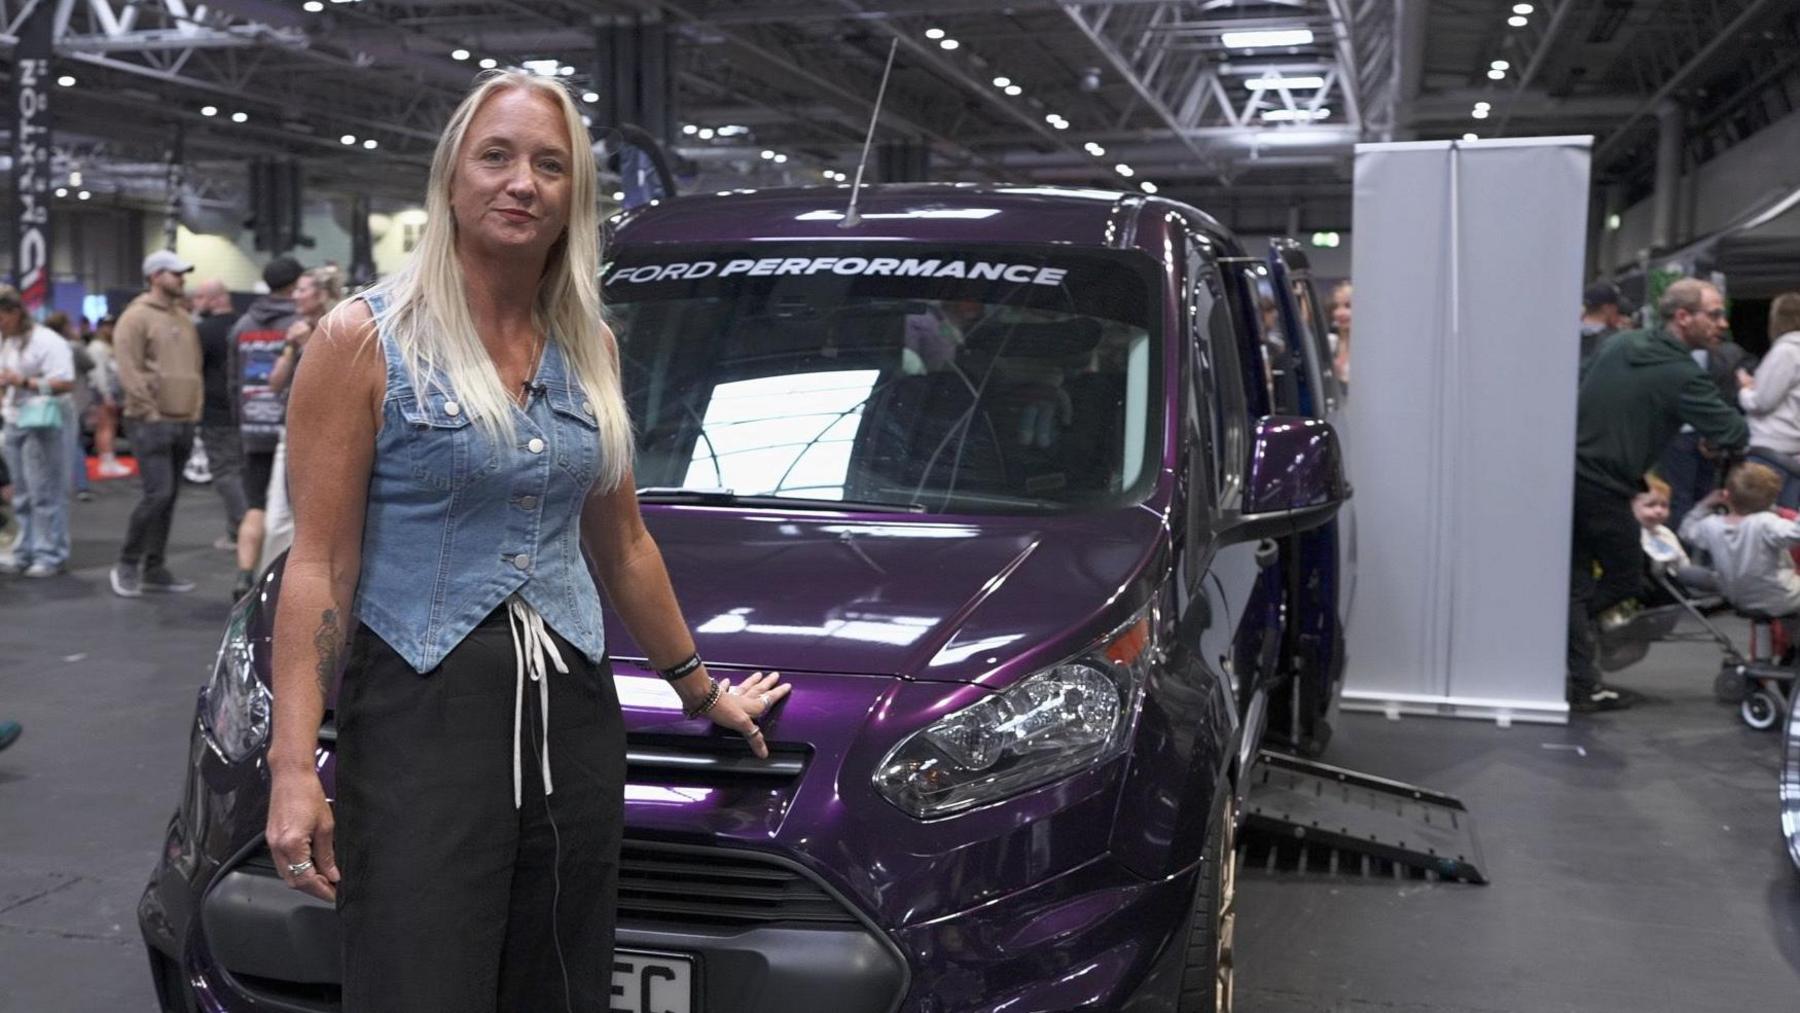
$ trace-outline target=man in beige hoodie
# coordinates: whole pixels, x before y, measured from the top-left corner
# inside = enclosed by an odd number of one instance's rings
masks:
[[[180,302],[191,265],[171,251],[158,250],[142,262],[148,290],[134,299],[119,319],[114,334],[115,366],[124,397],[123,413],[142,484],[142,498],[130,517],[124,545],[111,575],[112,590],[122,597],[136,597],[146,592],[188,592],[195,586],[172,575],[165,565],[165,551],[183,467],[191,451],[196,423],[200,420],[203,400],[202,353],[195,325]]]

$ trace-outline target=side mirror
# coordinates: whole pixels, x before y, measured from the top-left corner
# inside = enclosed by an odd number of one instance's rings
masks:
[[[1323,420],[1302,417],[1266,416],[1257,423],[1242,513],[1227,522],[1220,535],[1233,542],[1282,537],[1315,528],[1329,522],[1353,493],[1344,475],[1342,449],[1334,428]]]

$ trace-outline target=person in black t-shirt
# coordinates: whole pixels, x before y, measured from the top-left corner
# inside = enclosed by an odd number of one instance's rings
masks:
[[[221,280],[209,280],[198,285],[192,297],[197,316],[196,327],[202,348],[202,370],[204,394],[200,431],[214,485],[224,507],[227,521],[226,534],[215,543],[216,549],[235,550],[238,528],[248,507],[243,481],[243,454],[238,422],[233,409],[230,334],[236,319],[228,290]]]

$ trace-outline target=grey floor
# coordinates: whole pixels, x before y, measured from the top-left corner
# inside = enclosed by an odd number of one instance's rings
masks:
[[[1240,1010],[1252,1013],[1479,1011],[1637,1011],[1788,1010],[1800,1008],[1800,885],[1780,850],[1775,823],[1776,738],[1745,729],[1709,696],[1716,654],[1704,646],[1661,646],[1621,680],[1651,696],[1635,711],[1584,719],[1566,728],[1347,716],[1328,760],[1461,794],[1476,816],[1492,885],[1486,887],[1247,873],[1240,893]],[[154,1008],[133,909],[177,796],[194,695],[220,635],[232,562],[209,545],[222,527],[217,499],[206,489],[186,488],[172,544],[171,565],[202,585],[194,595],[125,601],[108,594],[103,580],[135,493],[129,480],[76,507],[73,575],[48,582],[0,578],[0,715],[25,722],[25,737],[0,757],[0,1012],[117,1013]]]

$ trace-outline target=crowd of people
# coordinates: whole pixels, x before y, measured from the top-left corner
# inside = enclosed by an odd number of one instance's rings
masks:
[[[225,532],[215,546],[236,553],[238,565],[233,599],[247,592],[259,570],[285,548],[291,533],[282,466],[286,390],[313,327],[344,297],[341,276],[334,266],[308,270],[290,256],[275,257],[263,270],[265,288],[242,315],[235,312],[229,289],[217,279],[186,285],[193,266],[171,251],[154,251],[143,262],[145,288],[120,315],[102,317],[92,327],[59,311],[36,321],[16,290],[0,284],[0,412],[5,450],[0,462],[0,510],[9,505],[17,523],[11,551],[0,556],[0,573],[36,579],[60,576],[69,568],[71,504],[91,499],[88,436],[92,433],[93,476],[118,479],[134,471],[116,453],[122,429],[142,487],[108,583],[120,597],[193,591],[194,584],[170,572],[166,558],[169,531],[184,474],[198,438],[223,507]]]
[[[1770,351],[1759,363],[1730,338],[1724,296],[1714,284],[1691,278],[1671,282],[1656,303],[1656,326],[1632,331],[1619,290],[1603,282],[1586,290],[1583,307],[1567,657],[1568,698],[1572,711],[1585,712],[1629,708],[1636,694],[1603,682],[1597,658],[1601,634],[1625,623],[1653,595],[1652,566],[1691,590],[1717,592],[1741,612],[1772,617],[1800,616],[1800,581],[1790,549],[1800,544],[1800,525],[1775,511],[1800,506],[1800,293],[1782,294],[1770,306]],[[1680,518],[1678,534],[1666,527],[1670,517]]]

